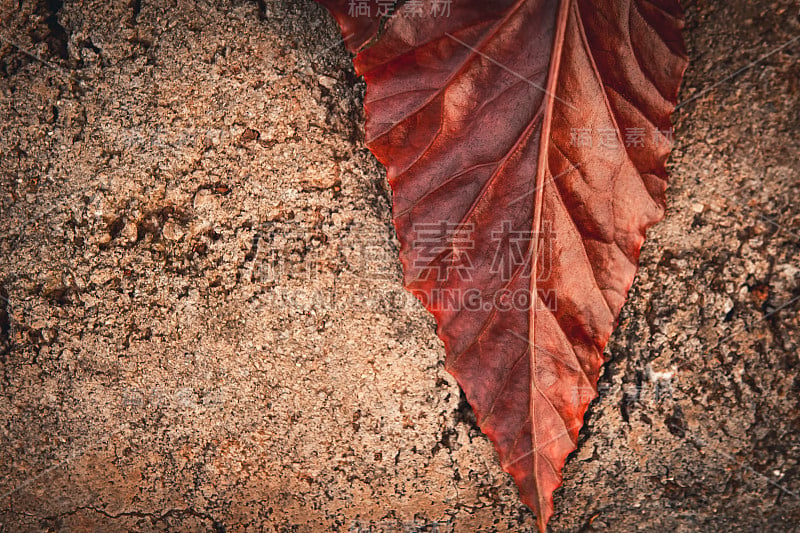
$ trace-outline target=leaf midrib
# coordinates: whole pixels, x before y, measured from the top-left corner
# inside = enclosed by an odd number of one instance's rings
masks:
[[[554,103],[554,92],[556,88],[564,45],[567,23],[572,0],[561,0],[558,9],[546,89],[543,99],[545,109],[540,137],[537,170],[531,237],[533,241],[530,248],[532,255],[530,259],[532,265],[530,287],[532,305],[529,311],[529,330],[528,334],[530,358],[530,395],[529,404],[533,473],[536,480],[536,495],[539,507],[536,518],[540,530],[544,532],[549,516],[544,516],[543,511],[548,508],[547,497],[539,490],[537,473],[540,454],[537,449],[535,396],[535,391],[539,391],[544,397],[544,392],[539,385],[536,371],[537,367],[535,325],[538,289],[537,282],[538,277],[539,233],[541,227],[544,184],[548,170],[547,161]]]

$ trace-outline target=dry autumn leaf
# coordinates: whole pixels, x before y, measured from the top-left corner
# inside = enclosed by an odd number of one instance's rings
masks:
[[[586,409],[595,396],[604,350],[634,277],[646,230],[665,215],[666,162],[671,145],[671,113],[675,108],[678,88],[687,60],[681,35],[683,18],[677,0],[535,0],[401,2],[393,13],[386,12],[386,2],[321,1],[340,23],[348,49],[358,52],[355,70],[366,78],[366,144],[387,169],[406,285],[435,316],[446,351],[446,366],[462,386],[484,432],[494,442],[504,469],[514,477],[524,502],[533,509],[542,532],[553,512],[552,492],[561,484],[563,463],[576,446]]]

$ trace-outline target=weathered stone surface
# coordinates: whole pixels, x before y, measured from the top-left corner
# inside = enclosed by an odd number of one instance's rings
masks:
[[[442,365],[443,353],[430,317],[402,288],[383,171],[363,146],[362,83],[356,79],[332,21],[314,2],[50,1],[0,4],[0,440],[0,531],[345,531],[363,529],[419,531],[531,531],[534,523]],[[800,42],[795,42],[679,109],[667,219],[650,232],[637,282],[609,348],[611,360],[557,499],[552,531],[792,531],[800,521],[800,378],[797,374],[800,315],[800,156]],[[800,33],[796,2],[687,2],[691,60],[682,95],[685,101]]]

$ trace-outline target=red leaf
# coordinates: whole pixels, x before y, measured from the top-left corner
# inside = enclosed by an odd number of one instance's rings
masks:
[[[372,40],[355,58],[356,69],[367,80],[367,145],[386,168],[394,193],[394,221],[400,241],[406,285],[434,315],[447,351],[446,368],[456,377],[476,413],[481,428],[495,444],[505,470],[513,475],[524,502],[533,509],[542,532],[553,512],[552,493],[561,484],[564,461],[575,448],[587,405],[595,398],[604,349],[633,280],[646,229],[664,216],[665,163],[671,144],[671,115],[687,60],[680,32],[684,22],[677,0],[467,0],[422,2],[425,16],[414,16],[420,2],[405,2],[379,32],[378,18],[348,16],[349,8],[360,2],[319,0],[333,12],[345,32],[360,31],[352,51]],[[450,3],[449,15],[430,12]]]

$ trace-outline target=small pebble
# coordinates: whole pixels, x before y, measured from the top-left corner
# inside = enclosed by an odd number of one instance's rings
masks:
[[[328,89],[332,89],[336,84],[337,80],[331,77],[323,75],[324,76],[320,76],[319,81],[320,84]]]

